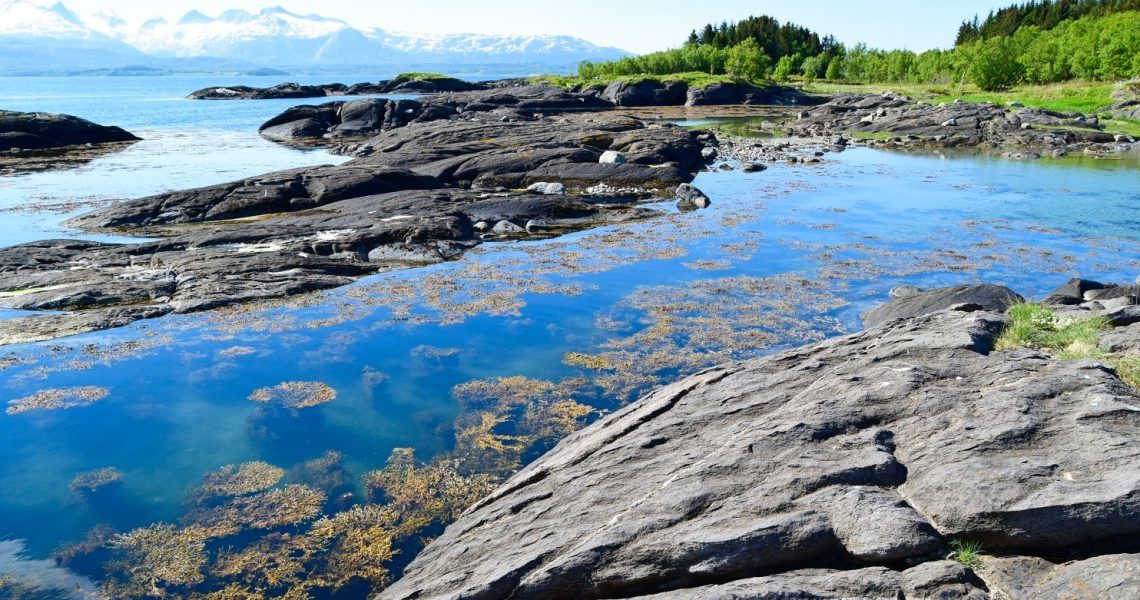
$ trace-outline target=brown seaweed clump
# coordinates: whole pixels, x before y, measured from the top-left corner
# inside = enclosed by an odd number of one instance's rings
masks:
[[[254,461],[235,465],[225,465],[217,471],[209,473],[203,478],[203,482],[196,492],[199,499],[223,498],[240,496],[259,492],[272,487],[281,481],[285,470],[261,461]]]
[[[164,587],[194,585],[204,581],[203,568],[207,562],[206,545],[206,536],[196,528],[180,529],[170,524],[161,523],[148,527],[140,528],[115,536],[109,544],[112,548],[123,551],[130,566],[128,579],[124,582],[116,582],[115,597],[135,597],[147,595],[164,596]]]
[[[314,407],[330,402],[336,398],[337,394],[335,390],[326,384],[321,382],[298,381],[282,382],[276,386],[260,388],[254,391],[248,398],[252,401],[267,405],[273,405],[295,410]]]
[[[69,486],[71,490],[79,492],[93,493],[108,486],[122,482],[122,473],[114,467],[107,467],[91,471],[78,474],[72,481]]]
[[[9,401],[6,413],[10,415],[18,414],[35,410],[55,410],[75,408],[88,406],[107,397],[110,393],[107,388],[96,386],[85,386],[83,387],[55,388],[42,390],[32,395],[15,400]]]

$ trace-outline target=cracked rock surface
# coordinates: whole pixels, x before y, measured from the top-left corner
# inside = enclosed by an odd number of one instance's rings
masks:
[[[1137,555],[1134,540],[1140,524],[1140,400],[1106,365],[1093,361],[1062,361],[1033,350],[993,351],[995,340],[1007,321],[1005,315],[965,303],[947,311],[886,321],[865,331],[769,357],[715,367],[658,390],[568,438],[464,514],[412,562],[401,579],[379,596],[384,600],[540,598],[1135,598]],[[993,566],[975,571],[946,559],[951,539],[981,542]]]

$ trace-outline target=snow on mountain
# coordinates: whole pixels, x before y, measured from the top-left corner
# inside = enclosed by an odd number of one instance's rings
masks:
[[[380,29],[358,29],[341,20],[311,14],[302,16],[276,5],[253,13],[238,9],[227,10],[214,18],[193,9],[173,23],[157,17],[133,26],[109,11],[81,17],[58,2],[49,5],[41,0],[0,0],[0,68],[17,60],[13,49],[24,47],[19,60],[34,63],[41,47],[53,46],[45,56],[63,64],[69,59],[66,49],[57,47],[61,41],[84,41],[83,48],[98,47],[93,55],[70,57],[83,67],[102,60],[107,68],[140,63],[140,56],[148,59],[146,64],[164,64],[192,58],[208,58],[264,67],[288,67],[431,63],[541,63],[565,65],[584,60],[607,60],[628,54],[618,49],[599,47],[580,39],[567,36],[512,36],[472,34],[422,35],[390,33]]]

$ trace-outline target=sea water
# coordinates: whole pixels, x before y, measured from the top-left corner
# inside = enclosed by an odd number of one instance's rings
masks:
[[[1021,162],[977,155],[901,154],[859,148],[826,155],[821,165],[777,165],[758,175],[713,168],[694,182],[713,199],[709,209],[680,214],[668,203],[655,204],[659,218],[569,234],[552,240],[485,244],[454,262],[369,277],[344,288],[247,310],[167,317],[106,332],[0,349],[0,406],[46,389],[97,386],[110,393],[98,403],[62,410],[0,414],[0,539],[19,541],[27,567],[101,523],[120,531],[181,518],[189,491],[220,466],[258,460],[289,467],[335,449],[354,476],[381,467],[394,448],[413,448],[422,460],[451,448],[459,406],[453,390],[465,382],[515,376],[552,381],[581,377],[595,382],[587,401],[601,413],[618,407],[654,386],[721,360],[748,358],[861,328],[858,313],[886,300],[893,285],[939,286],[973,282],[1002,283],[1037,298],[1074,275],[1128,283],[1140,273],[1140,173],[1136,161],[1048,160]],[[188,101],[186,93],[217,84],[275,85],[278,78],[0,78],[0,108],[64,112],[127,128],[145,139],[128,150],[71,170],[0,178],[0,245],[53,237],[93,237],[60,227],[59,221],[103,203],[289,168],[343,161],[325,152],[286,149],[257,137],[257,125],[298,101]],[[267,424],[250,393],[285,381],[320,381],[337,391],[334,401]],[[112,500],[95,501],[68,488],[77,473],[115,466],[123,479]],[[624,381],[569,358],[574,355],[624,356],[638,376]]]

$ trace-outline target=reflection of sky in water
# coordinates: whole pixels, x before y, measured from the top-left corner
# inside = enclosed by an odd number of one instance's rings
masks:
[[[109,398],[84,408],[0,416],[0,438],[8,451],[0,473],[0,537],[26,539],[35,557],[103,522],[122,529],[179,517],[185,492],[207,472],[229,463],[262,460],[287,468],[331,449],[340,450],[354,475],[381,466],[393,447],[414,447],[423,460],[448,447],[457,410],[450,388],[473,379],[517,375],[555,379],[583,373],[562,363],[565,352],[598,352],[607,341],[630,336],[650,324],[628,298],[640,289],[684,289],[694,281],[741,276],[764,278],[790,273],[821,280],[825,290],[849,304],[817,314],[809,307],[794,306],[821,335],[858,328],[858,313],[881,301],[899,283],[933,286],[982,280],[1008,284],[1021,292],[1040,296],[1073,274],[1129,281],[1140,271],[1140,171],[1098,162],[1095,166],[1049,161],[1023,163],[983,158],[957,159],[850,150],[817,167],[775,166],[763,174],[715,171],[701,174],[696,183],[714,199],[708,210],[574,234],[550,241],[486,245],[453,263],[378,276],[320,295],[321,302],[230,317],[216,313],[178,316],[54,342],[0,351],[0,364],[33,361],[0,369],[0,398],[21,398],[44,388],[97,385],[111,389]],[[287,166],[335,161],[322,153],[302,154],[269,145],[245,133],[233,131],[200,136],[167,132],[123,154],[79,171],[0,180],[0,191],[70,198],[71,183],[101,197],[202,184]],[[439,324],[433,311],[417,307],[427,294],[417,287],[412,313],[403,316],[368,302],[400,284],[420,284],[434,279],[456,282],[466,291],[501,290],[524,303],[516,314],[468,316],[457,324]],[[249,393],[287,380],[322,381],[338,390],[337,400],[291,417],[260,418]],[[109,466],[123,471],[123,483],[110,500],[94,503],[80,499],[67,487],[76,473]],[[553,269],[537,259],[556,254],[585,264],[596,258],[608,264],[592,273]],[[579,285],[578,295],[528,292],[536,282]],[[610,256],[629,256],[657,243],[663,249],[657,257],[623,261]],[[116,342],[154,343],[133,356]],[[73,361],[91,363],[88,369],[58,369]],[[722,307],[711,301],[703,308],[712,316]],[[110,358],[94,351],[101,347],[113,347]],[[606,328],[607,318],[626,327]]]

